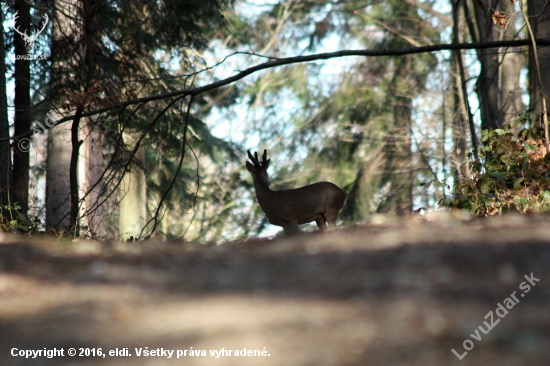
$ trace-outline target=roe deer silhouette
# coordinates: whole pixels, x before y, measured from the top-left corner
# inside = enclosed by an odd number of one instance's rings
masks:
[[[330,228],[335,227],[337,218],[346,198],[345,193],[335,184],[328,182],[320,182],[294,189],[274,191],[269,188],[270,184],[267,171],[270,162],[267,158],[267,151],[265,149],[260,163],[257,152],[253,155],[247,150],[248,156],[252,163],[246,161],[247,170],[251,173],[258,203],[271,224],[283,227],[285,234],[289,235],[300,231],[298,226],[315,221],[320,230],[327,228],[327,223]]]

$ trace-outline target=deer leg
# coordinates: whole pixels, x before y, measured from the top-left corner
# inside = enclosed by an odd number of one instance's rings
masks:
[[[294,222],[293,222],[283,227],[285,235],[289,236],[300,232],[299,226],[298,223]]]
[[[328,213],[326,214],[326,218],[328,223],[328,227],[330,228],[334,228],[336,227],[336,223],[338,212],[335,213],[337,214]]]
[[[319,229],[319,230],[323,230],[327,228],[326,220],[324,214],[323,216],[322,213],[320,218],[315,220],[316,223]]]

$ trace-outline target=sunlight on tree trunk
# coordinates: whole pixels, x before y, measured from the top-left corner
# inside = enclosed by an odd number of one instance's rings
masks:
[[[144,228],[146,216],[146,179],[144,166],[145,160],[145,148],[141,144],[129,165],[129,166],[121,182],[119,190],[120,203],[119,206],[119,235],[121,240],[135,239],[139,238],[142,230]],[[129,147],[130,152],[134,148],[135,144],[141,133],[129,133],[125,132],[124,137],[125,142]]]
[[[88,234],[97,237],[104,237],[105,233],[103,207],[99,207],[98,205],[102,199],[103,184],[100,180],[103,172],[104,166],[102,146],[103,144],[103,136],[96,124],[98,120],[97,116],[86,118],[82,139],[83,143],[80,149],[81,155],[79,158],[79,172],[80,192],[86,193],[91,190],[85,198],[80,209],[82,221],[81,225],[87,227]]]

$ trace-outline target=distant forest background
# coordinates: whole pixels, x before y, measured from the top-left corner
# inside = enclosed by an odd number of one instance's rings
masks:
[[[50,231],[66,235],[100,238],[136,239],[157,236],[203,241],[221,241],[274,233],[255,199],[251,177],[244,167],[247,149],[269,152],[272,189],[292,188],[323,180],[336,183],[349,197],[338,219],[343,226],[364,222],[373,212],[404,216],[421,207],[435,210],[442,195],[451,195],[453,186],[471,176],[469,151],[482,145],[482,131],[513,125],[513,130],[544,125],[543,102],[550,92],[550,6],[546,0],[505,1],[491,0],[331,0],[236,1],[232,0],[134,0],[16,0],[1,3],[0,124],[0,202],[2,230],[26,232]],[[421,183],[436,180],[444,189],[420,187]]]

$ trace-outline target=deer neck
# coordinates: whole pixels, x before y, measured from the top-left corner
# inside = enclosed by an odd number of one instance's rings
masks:
[[[258,179],[254,179],[253,181],[255,188],[257,198],[260,199],[264,197],[268,196],[274,193],[269,187],[269,185],[265,181]]]

